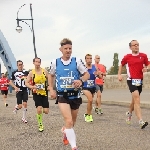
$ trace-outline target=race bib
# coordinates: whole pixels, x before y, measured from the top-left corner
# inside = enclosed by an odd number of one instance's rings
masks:
[[[142,80],[140,79],[132,79],[132,85],[139,86],[142,84]]]
[[[60,77],[60,87],[63,88],[67,89],[68,88],[74,88],[72,84],[73,84],[74,78],[75,77]]]
[[[87,87],[91,87],[94,86],[94,80],[87,80]]]
[[[36,84],[37,89],[40,90],[44,90],[45,88],[44,84]]]

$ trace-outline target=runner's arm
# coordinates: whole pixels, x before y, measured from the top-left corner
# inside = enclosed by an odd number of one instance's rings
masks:
[[[55,76],[56,62],[56,60],[54,60],[51,62],[50,69],[48,76],[48,82],[50,92],[52,90],[54,90],[54,86]]]
[[[150,64],[149,64],[143,68],[146,69],[147,72],[150,71]]]
[[[124,57],[121,62],[121,66],[120,64],[118,71],[118,75],[121,75],[122,71],[122,67],[127,64],[127,55],[125,56]]]
[[[102,69],[104,69],[102,73],[103,76],[106,76],[106,69],[104,65],[103,66],[104,68]]]
[[[9,84],[10,86],[9,82],[10,83],[9,79],[6,80],[8,81],[4,84],[8,86]]]
[[[46,69],[44,70],[46,77],[47,79],[48,77],[48,71]]]
[[[32,71],[30,71],[28,75],[26,81],[25,79],[25,84],[28,88],[33,89],[33,87],[30,83],[30,82],[32,78]]]
[[[14,83],[15,78],[14,73],[13,71],[10,82],[9,81],[9,85],[11,85],[15,90],[17,88],[15,84]]]
[[[150,69],[150,61],[149,63],[148,58],[146,54],[145,56],[145,60],[144,61],[145,67],[147,70],[148,72]]]
[[[89,74],[87,69],[82,60],[80,59],[78,60],[77,61],[77,68],[80,73],[81,75],[82,73],[82,77],[80,78],[82,81],[83,82],[87,81],[90,77],[90,74]]]
[[[122,66],[123,68],[122,63],[119,67],[118,71],[118,75],[121,75],[122,71]]]

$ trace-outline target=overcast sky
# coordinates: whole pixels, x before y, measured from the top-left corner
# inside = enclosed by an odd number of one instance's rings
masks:
[[[19,59],[23,60],[26,69],[33,68],[32,60],[34,57],[33,45],[32,40],[32,34],[28,26],[24,23],[20,23],[23,29],[22,33],[17,33],[15,29],[17,24],[16,22],[17,12],[20,6],[24,4],[28,4],[22,8],[19,13],[19,18],[30,18],[30,13],[29,4],[32,3],[33,9],[34,26],[35,34],[36,46],[38,57],[42,58],[42,67],[48,67],[52,59],[62,56],[59,50],[60,44],[59,46],[60,41],[64,38],[70,38],[73,43],[73,55],[80,58],[84,59],[85,54],[90,53],[94,55],[98,54],[101,58],[101,63],[105,65],[109,69],[112,65],[114,52],[119,53],[119,61],[126,53],[130,53],[129,49],[128,44],[132,39],[137,39],[140,44],[140,51],[146,53],[150,58],[150,17],[150,0],[106,0],[29,0],[0,0],[0,29],[3,33],[7,40],[17,61]],[[2,65],[2,69],[3,73],[6,70],[1,60]],[[32,24],[30,21],[26,23]]]

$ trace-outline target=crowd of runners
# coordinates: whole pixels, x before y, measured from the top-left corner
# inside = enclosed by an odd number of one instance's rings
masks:
[[[13,111],[16,115],[18,110],[22,108],[23,110],[22,122],[27,124],[27,112],[28,90],[29,88],[32,92],[37,112],[37,119],[39,131],[42,132],[44,128],[42,120],[43,116],[43,113],[48,114],[49,110],[48,91],[50,91],[50,97],[56,99],[56,104],[58,104],[61,113],[64,119],[64,124],[61,129],[63,136],[63,141],[64,145],[70,144],[72,150],[78,150],[76,143],[76,136],[73,128],[76,122],[77,117],[80,105],[82,104],[81,91],[87,98],[87,110],[85,110],[84,119],[87,123],[95,121],[92,115],[92,109],[93,108],[94,113],[102,115],[103,113],[101,105],[101,97],[103,89],[104,79],[106,75],[106,70],[104,65],[100,63],[100,55],[95,55],[93,64],[93,57],[90,53],[85,55],[85,63],[81,59],[71,56],[72,52],[72,41],[66,38],[65,38],[60,42],[60,46],[59,50],[62,52],[62,57],[53,60],[50,64],[50,70],[49,72],[41,67],[41,59],[37,57],[33,59],[34,68],[29,72],[24,70],[23,61],[19,60],[16,62],[18,69],[13,72],[10,81],[2,72],[0,82],[1,92],[5,107],[9,106],[7,102],[8,87],[11,86],[15,89],[16,95],[16,105]],[[132,99],[129,109],[126,113],[126,120],[127,124],[130,124],[133,110],[135,112],[141,129],[145,128],[149,122],[143,121],[141,112],[140,103],[140,95],[142,91],[143,77],[143,73],[150,69],[150,65],[148,61],[147,55],[139,52],[139,44],[137,40],[133,40],[129,43],[130,53],[124,56],[119,67],[118,76],[118,80],[122,82],[122,78],[121,74],[123,65],[126,65],[128,78],[127,77],[127,82],[129,89],[131,93]],[[96,93],[95,105],[92,107],[93,99]],[[54,82],[57,85],[54,89]]]

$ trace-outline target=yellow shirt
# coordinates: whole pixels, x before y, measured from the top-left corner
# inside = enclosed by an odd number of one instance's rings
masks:
[[[40,75],[35,72],[35,69],[32,70],[33,78],[33,85],[37,86],[37,89],[35,93],[37,93],[37,95],[40,95],[47,96],[47,79],[43,68],[41,68],[42,70],[42,74],[40,74]]]

